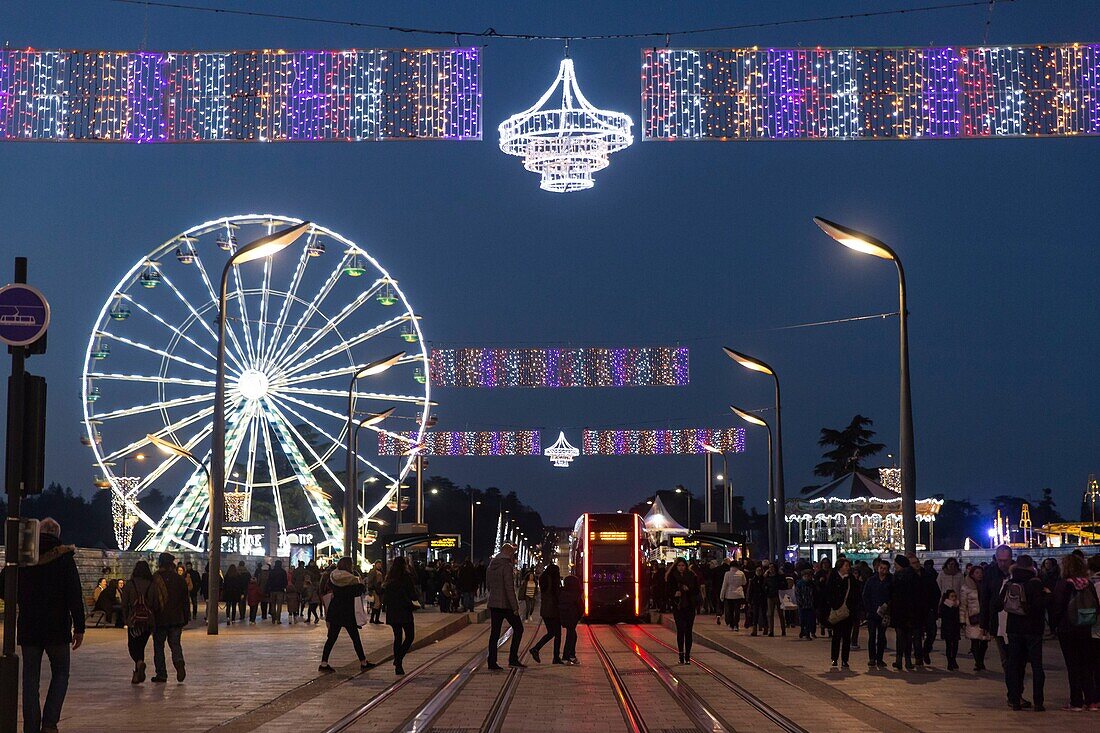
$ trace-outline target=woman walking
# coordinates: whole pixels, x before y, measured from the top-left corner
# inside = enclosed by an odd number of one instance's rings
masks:
[[[699,581],[695,574],[691,572],[685,559],[681,557],[676,560],[666,576],[666,583],[668,587],[668,596],[672,599],[674,620],[676,628],[679,659],[680,664],[689,664],[693,637],[693,628],[700,592]]]
[[[163,584],[156,584],[147,561],[141,560],[135,563],[130,582],[124,586],[121,599],[124,616],[127,620],[128,632],[128,652],[135,665],[131,683],[138,684],[144,681],[146,673],[146,664],[144,660],[145,648],[154,627],[156,613],[163,605],[166,595]]]
[[[724,606],[725,616],[725,623],[732,631],[738,631],[741,607],[745,598],[745,591],[746,579],[744,574],[741,570],[738,562],[733,562],[723,577],[719,597]]]
[[[396,675],[404,675],[403,660],[412,645],[414,638],[414,623],[413,612],[419,604],[417,591],[405,557],[397,557],[393,561],[388,574],[382,585],[382,602],[386,612],[386,622],[391,628],[393,635],[393,662]]]
[[[827,587],[827,595],[828,613],[827,622],[832,631],[831,644],[831,670],[837,670],[838,656],[844,670],[848,670],[851,639],[851,630],[855,609],[859,596],[855,591],[855,583],[851,573],[851,562],[846,558],[841,558],[830,576]]]
[[[236,619],[241,597],[244,589],[240,587],[238,569],[235,564],[230,564],[224,576],[222,588],[222,594],[225,605],[227,622],[227,626],[232,624]],[[245,620],[241,617],[240,621]]]
[[[984,659],[989,646],[990,636],[979,624],[981,615],[980,594],[984,571],[980,564],[971,567],[962,584],[959,594],[959,616],[966,637],[970,642],[970,651],[975,663],[974,672],[980,672],[985,670]]]
[[[536,663],[541,663],[539,652],[546,643],[553,640],[553,664],[563,664],[560,654],[561,634],[561,623],[559,609],[559,602],[561,594],[560,572],[556,563],[549,563],[539,579],[539,588],[541,595],[540,614],[547,630],[542,638],[531,648],[530,653]]]
[[[565,638],[562,653],[562,659],[566,664],[575,665],[579,664],[576,654],[576,647],[577,637],[576,628],[582,614],[582,594],[580,581],[575,575],[569,575],[564,579],[558,605],[561,626],[565,631]]]
[[[524,621],[529,620],[533,613],[538,590],[538,582],[533,571],[528,571],[525,576],[521,586],[521,590],[522,598],[525,604],[524,615]]]
[[[1063,710],[1078,712],[1099,702],[1094,685],[1094,669],[1098,661],[1090,653],[1093,628],[1096,620],[1097,608],[1100,604],[1094,587],[1089,578],[1088,567],[1083,557],[1069,553],[1061,559],[1060,578],[1056,581],[1050,603],[1050,617],[1061,648],[1069,681],[1070,701]]]
[[[751,636],[757,636],[759,627],[763,625],[765,621],[767,594],[765,586],[764,572],[762,566],[757,566],[748,583],[747,597],[748,601],[748,613],[752,626]]]
[[[332,597],[328,606],[328,634],[323,650],[322,659],[318,668],[320,672],[329,673],[334,671],[327,661],[341,630],[346,630],[353,644],[354,649],[360,662],[360,668],[366,670],[375,666],[367,661],[363,649],[356,620],[354,605],[365,590],[361,578],[353,572],[353,563],[350,557],[341,557],[330,576],[330,580]]]

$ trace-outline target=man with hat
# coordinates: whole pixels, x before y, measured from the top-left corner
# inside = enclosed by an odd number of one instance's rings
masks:
[[[151,681],[155,683],[165,683],[167,679],[166,663],[164,647],[166,640],[169,645],[178,682],[183,682],[186,676],[184,657],[181,642],[182,631],[190,619],[190,608],[189,595],[185,580],[176,572],[174,555],[164,551],[158,558],[158,567],[155,575],[164,585],[166,591],[164,607],[157,611],[153,633],[155,674]]]

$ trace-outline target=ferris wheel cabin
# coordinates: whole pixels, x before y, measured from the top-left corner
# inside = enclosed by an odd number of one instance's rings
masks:
[[[643,519],[637,514],[615,513],[586,513],[577,520],[571,538],[570,556],[572,573],[581,580],[584,618],[589,621],[633,621],[639,619],[646,607],[641,583],[646,539]]]

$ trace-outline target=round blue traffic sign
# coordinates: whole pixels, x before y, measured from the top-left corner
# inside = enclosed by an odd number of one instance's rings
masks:
[[[45,297],[37,288],[24,284],[10,284],[0,289],[0,340],[10,346],[26,346],[38,340],[47,330],[50,319],[50,307]]]

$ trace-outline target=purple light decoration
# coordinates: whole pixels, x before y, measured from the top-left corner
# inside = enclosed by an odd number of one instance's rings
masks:
[[[522,431],[485,431],[433,432],[425,433],[423,440],[424,450],[421,454],[432,456],[542,456],[539,430],[526,430]],[[385,433],[379,433],[378,456],[405,456],[410,444]],[[406,439],[415,440],[415,433],[402,433]]]
[[[643,50],[642,77],[643,138],[670,140],[712,139],[734,140],[959,138],[1100,135],[1100,44],[1064,44],[1051,46],[805,49],[653,49]]]
[[[0,49],[0,140],[34,141],[189,142],[238,141],[344,141],[410,139],[481,140],[480,58],[478,49],[399,50],[180,52],[45,51]]]
[[[606,430],[583,430],[583,455],[697,455],[705,452],[704,444],[711,445],[726,453],[737,453],[745,451],[745,429],[732,427],[712,429]]]
[[[689,383],[689,353],[686,347],[649,347],[645,348],[503,349],[433,349],[430,358],[430,371],[433,387],[519,387],[538,388],[583,387],[683,386]]]

